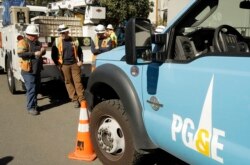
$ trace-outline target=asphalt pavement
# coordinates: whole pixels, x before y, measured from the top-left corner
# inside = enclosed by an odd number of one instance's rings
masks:
[[[38,96],[38,104],[40,107],[40,115],[36,116],[33,116],[27,113],[26,108],[26,97],[24,92],[19,92],[18,94],[12,95],[8,89],[6,74],[0,74],[0,165],[103,165],[97,157],[94,161],[87,161],[73,160],[68,158],[69,153],[75,152],[77,132],[79,121],[80,108],[73,108],[73,104],[69,100],[65,87],[63,83],[53,82],[42,85],[41,92]],[[140,165],[163,165],[167,164],[176,165],[186,165],[185,163],[173,157],[162,151],[159,151],[142,159]]]
[[[6,74],[0,74],[0,150],[0,165],[101,165],[100,161],[96,159],[92,162],[76,160],[72,160],[68,158],[68,154],[75,151],[76,138],[79,121],[79,115],[80,109],[73,108],[73,104],[69,102],[64,85],[59,83],[51,83],[42,86],[42,94],[39,94],[38,99],[38,103],[41,108],[41,113],[37,116],[33,116],[27,113],[25,108],[26,104],[26,98],[25,93],[21,92],[15,95],[11,94],[8,89]]]

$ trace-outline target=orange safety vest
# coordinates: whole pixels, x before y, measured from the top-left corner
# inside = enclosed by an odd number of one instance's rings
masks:
[[[17,47],[17,51],[18,55],[20,53],[29,52],[30,50],[30,46],[26,38],[23,39],[19,41],[18,42]],[[31,69],[31,61],[30,59],[26,60],[25,60],[21,58],[20,59],[19,61],[21,69],[27,72],[29,72]]]
[[[62,37],[59,37],[55,39],[55,45],[58,49],[58,62],[61,64],[63,64],[63,41]],[[73,41],[72,42],[73,53],[74,55],[76,60],[79,61],[78,53],[78,49],[77,48],[79,45],[79,43],[77,39]]]
[[[18,41],[17,48],[17,53],[22,53],[30,51],[29,50],[29,44],[26,38],[23,38],[25,39],[20,39],[22,40]]]
[[[112,31],[110,35],[110,37],[112,41],[112,48],[113,48],[117,47],[117,37],[115,33],[115,32]]]
[[[111,38],[109,37],[108,37],[104,39],[103,40],[101,44],[102,49],[103,48],[107,48],[108,46],[108,42],[109,42]],[[96,36],[95,35],[94,44],[97,49],[99,47],[98,42],[99,44],[99,38]],[[92,62],[95,62],[96,60],[96,56],[94,53],[92,56]],[[92,65],[92,69],[91,69],[93,73],[94,68],[95,70],[95,65]]]

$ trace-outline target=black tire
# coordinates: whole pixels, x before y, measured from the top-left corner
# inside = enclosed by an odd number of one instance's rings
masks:
[[[97,155],[100,160],[105,165],[129,165],[136,164],[140,160],[141,156],[135,149],[133,140],[131,130],[129,126],[129,120],[127,116],[121,101],[117,100],[108,100],[102,102],[95,106],[93,112],[91,113],[90,124],[90,128],[91,138],[95,151]]]
[[[9,89],[12,94],[16,94],[17,92],[15,84],[15,77],[14,79],[12,68],[10,59],[8,57],[7,64],[7,81]]]

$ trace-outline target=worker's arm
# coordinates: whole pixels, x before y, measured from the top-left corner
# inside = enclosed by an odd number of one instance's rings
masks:
[[[100,54],[101,53],[99,47],[97,49],[93,40],[91,40],[91,50],[94,55]]]
[[[57,66],[58,64],[58,60],[59,56],[58,58],[59,53],[57,48],[54,42],[51,49],[51,57],[53,61]]]
[[[78,53],[79,61],[83,62],[83,52],[81,46],[78,46]]]

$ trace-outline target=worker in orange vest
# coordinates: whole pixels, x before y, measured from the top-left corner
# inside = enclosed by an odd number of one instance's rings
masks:
[[[112,44],[112,48],[118,47],[117,46],[117,37],[114,31],[114,29],[112,25],[113,24],[109,24],[107,27],[107,32],[110,38],[111,38]]]
[[[55,41],[52,47],[52,58],[54,62],[61,70],[63,74],[66,87],[69,97],[74,104],[75,109],[80,107],[80,102],[85,99],[84,98],[84,89],[81,80],[81,71],[80,67],[82,66],[83,62],[83,55],[82,50],[77,39],[75,39],[69,35],[70,28],[63,24],[59,25],[58,29],[59,37],[55,39]]]
[[[24,38],[20,37],[17,46],[17,53],[20,58],[21,75],[22,75],[26,89],[27,103],[27,109],[29,114],[34,115],[38,115],[39,113],[37,102],[37,97],[41,79],[41,72],[43,65],[42,56],[46,54],[46,48],[42,46],[42,43],[38,41],[39,35],[39,31],[37,26],[35,25],[28,25],[25,31],[25,36]]]
[[[96,56],[101,53],[106,52],[112,49],[112,43],[111,39],[107,34],[107,33],[106,29],[104,25],[98,24],[100,25],[97,25],[95,29],[96,35],[92,41],[91,39],[91,50],[93,54],[92,58],[92,62],[94,63],[96,59]],[[92,68],[92,72],[93,70],[95,68]]]
[[[91,41],[91,50],[92,52],[95,56],[101,53],[108,51],[112,49],[112,42],[110,38],[110,37],[107,36],[106,29],[104,25],[98,24],[100,25],[97,25],[95,29],[96,33],[96,35],[94,39],[94,40]]]

